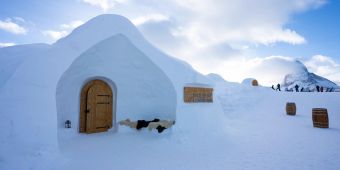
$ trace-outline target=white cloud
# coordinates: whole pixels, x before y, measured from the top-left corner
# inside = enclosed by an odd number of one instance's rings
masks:
[[[271,85],[279,83],[283,83],[282,82],[284,78],[287,74],[298,73],[303,73],[307,71],[307,70],[304,64],[303,64],[299,61],[295,59],[290,57],[278,56],[269,56],[271,57],[259,58],[251,59],[246,62],[245,72],[244,72],[248,77],[252,77],[258,79],[261,83],[261,84],[270,86]]]
[[[17,21],[22,23],[26,23],[26,20],[24,18],[20,17],[13,17],[13,19]]]
[[[55,40],[57,40],[66,36],[66,34],[67,36],[69,32],[67,31],[60,31],[50,30],[46,30],[42,32],[44,34],[42,35],[48,36]]]
[[[294,73],[304,72],[306,69],[310,72],[314,73],[318,75],[326,78],[334,82],[340,82],[340,64],[335,61],[329,57],[320,55],[316,55],[306,60],[299,59],[291,57],[279,56],[272,56],[260,58],[246,58],[242,57],[232,58],[225,60],[219,64],[215,63],[216,67],[210,67],[206,68],[201,66],[206,74],[210,72],[217,72],[227,80],[232,81],[240,82],[245,78],[251,77],[259,80],[260,84],[269,86],[273,84],[281,83],[285,75],[289,74]]]
[[[188,21],[182,26],[185,28],[180,35],[183,35],[189,38],[193,42],[216,43],[222,41],[227,41],[232,44],[243,43],[243,42],[256,44],[257,43],[266,45],[281,42],[292,44],[301,44],[306,42],[304,37],[292,30],[283,27],[288,22],[291,15],[316,6],[316,4],[320,4],[320,1],[316,0],[300,0],[299,2],[292,0],[266,0],[250,1],[228,0],[203,0],[199,1],[185,0],[179,0],[176,2],[187,10],[191,11],[191,15]]]
[[[122,5],[115,12],[131,18],[133,23],[139,27],[145,37],[157,46],[169,54],[187,61],[196,69],[203,73],[215,72],[221,75],[228,80],[241,82],[245,77],[257,77],[261,78],[261,74],[265,74],[265,71],[260,72],[262,63],[271,63],[278,60],[282,61],[288,65],[297,66],[292,58],[277,57],[255,58],[251,58],[256,55],[256,47],[259,45],[272,45],[278,43],[285,43],[295,45],[303,44],[308,42],[308,38],[298,32],[287,26],[294,15],[320,7],[327,1],[323,0],[258,0],[254,1],[238,0],[155,0],[142,1],[138,0],[81,0],[84,2],[94,6],[99,7],[104,11],[116,8],[118,4]],[[273,83],[280,79],[264,78],[262,82]],[[71,24],[61,25],[59,32],[68,29]],[[284,70],[286,70],[291,67],[287,66]]]
[[[1,43],[0,41],[0,48],[12,46],[17,45],[14,43]]]
[[[78,20],[74,20],[76,21],[73,21],[68,24],[63,24],[59,27],[62,29],[73,29],[80,26],[80,25],[84,24],[84,21]]]
[[[262,85],[270,86],[278,83],[282,83],[285,75],[293,73],[297,73],[304,72],[306,68],[302,63],[291,57],[277,56],[268,56],[270,57],[258,58],[245,58],[243,57],[231,58],[222,62],[214,67],[208,69],[213,71],[211,72],[217,72],[227,80],[229,81],[242,82],[246,78],[253,78],[257,79],[260,83]]]
[[[257,56],[256,49],[259,45],[273,46],[277,43],[285,43],[293,45],[303,44],[308,42],[308,37],[305,37],[298,32],[287,26],[294,15],[321,7],[326,3],[326,0],[258,0],[254,1],[238,0],[165,0],[161,1],[155,0],[151,0],[146,3],[143,1],[134,0],[129,3],[127,10],[122,12],[130,14],[132,12],[134,16],[141,16],[139,28],[142,32],[144,36],[154,44],[169,54],[188,61],[194,68],[203,73],[215,72],[223,76],[228,80],[235,81],[240,81],[249,76],[247,69],[241,67],[251,67],[252,57]],[[143,22],[148,14],[163,14],[168,18],[161,22]]]
[[[53,40],[57,40],[66,36],[74,29],[78,27],[83,24],[84,24],[84,22],[80,20],[77,20],[73,21],[69,22],[71,23],[65,24],[60,25],[60,29],[58,30],[46,30],[42,32],[43,34],[44,35],[49,37],[53,39]]]
[[[132,23],[138,26],[143,24],[151,22],[155,22],[168,21],[169,19],[169,17],[161,14],[149,14],[147,15],[141,16],[134,19],[132,19]]]
[[[100,8],[104,11],[107,11],[113,8],[118,4],[126,2],[128,0],[83,0],[83,2],[87,3],[93,6],[99,7]]]
[[[15,34],[25,34],[27,33],[27,29],[23,27],[12,21],[12,19],[8,18],[10,19],[3,20],[5,21],[1,20],[0,21],[0,29],[4,30],[5,31]]]
[[[331,58],[326,56],[320,55],[316,55],[304,62],[308,69],[312,72],[316,73],[316,74],[324,77],[337,82],[340,82],[340,64],[339,64]]]

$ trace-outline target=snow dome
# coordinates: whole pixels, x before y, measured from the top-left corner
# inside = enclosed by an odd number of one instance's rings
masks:
[[[175,120],[176,116],[176,92],[171,82],[161,69],[157,66],[145,55],[130,42],[128,38],[121,34],[117,34],[109,38],[98,43],[82,54],[75,60],[62,76],[58,83],[56,95],[57,104],[58,124],[59,129],[64,128],[65,121],[71,120],[74,132],[85,132],[87,133],[100,132],[100,128],[112,129],[116,129],[116,122],[128,118],[132,120],[143,119],[147,120],[157,118],[171,120]],[[87,121],[94,119],[95,123],[103,125],[103,127],[96,127],[88,132],[90,124],[86,123],[86,128],[82,130],[85,119]],[[100,116],[98,112],[111,112],[112,114]],[[93,112],[97,112],[96,117],[87,116]],[[91,89],[91,83],[94,88]],[[93,95],[95,98],[91,99]]]
[[[247,85],[254,86],[258,86],[259,84],[257,80],[253,78],[247,78],[243,80],[242,83],[242,84]]]

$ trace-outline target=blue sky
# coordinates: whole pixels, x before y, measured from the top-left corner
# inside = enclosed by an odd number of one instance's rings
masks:
[[[328,3],[320,8],[316,10],[312,10],[295,16],[292,19],[286,26],[287,27],[297,31],[306,38],[308,42],[305,44],[297,46],[293,46],[289,44],[281,43],[272,47],[264,48],[260,50],[262,55],[278,55],[293,56],[308,57],[316,54],[320,54],[328,56],[332,56],[335,60],[340,61],[340,55],[339,51],[340,43],[340,20],[336,18],[340,17],[340,1],[336,0],[332,1],[328,1]]]
[[[38,0],[25,1],[21,0],[0,0],[0,46],[35,43],[53,43],[59,38],[67,35],[75,28],[95,16],[105,13],[113,13],[122,15],[130,19],[139,29],[148,40],[167,53],[187,61],[195,68],[203,73],[215,72],[220,74],[225,78],[232,81],[239,81],[248,76],[256,76],[254,70],[245,69],[271,56],[281,56],[298,59],[304,62],[309,70],[340,83],[340,56],[339,52],[340,36],[340,20],[336,18],[340,17],[340,0],[259,0],[255,1],[235,0],[202,0],[198,2],[193,0],[166,0],[162,1],[154,0],[139,1],[135,0]]]

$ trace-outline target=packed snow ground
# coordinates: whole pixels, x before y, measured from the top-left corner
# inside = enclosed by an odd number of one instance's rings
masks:
[[[236,84],[227,84],[221,83],[215,87],[215,104],[185,104],[178,109],[176,126],[160,134],[143,130],[139,132],[126,127],[119,127],[118,133],[110,132],[86,135],[82,134],[72,139],[66,144],[59,146],[60,150],[53,150],[43,146],[38,146],[24,150],[25,146],[19,146],[15,149],[15,143],[1,139],[2,145],[0,159],[0,169],[146,169],[340,169],[340,108],[337,103],[340,99],[340,95],[336,93],[296,93],[278,92],[260,87],[252,87]],[[330,124],[330,129],[313,128],[311,110],[315,107],[324,107],[328,109]],[[297,102],[297,116],[287,116],[285,113],[285,102]],[[64,133],[68,133],[66,128]]]

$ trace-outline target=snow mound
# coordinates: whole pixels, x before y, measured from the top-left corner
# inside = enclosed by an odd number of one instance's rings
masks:
[[[59,140],[65,133],[64,122],[69,119],[75,126],[79,124],[78,119],[80,111],[79,107],[80,93],[84,85],[91,80],[96,79],[102,79],[110,85],[114,92],[115,96],[114,112],[113,129],[117,128],[115,123],[128,118],[132,120],[153,120],[155,117],[163,120],[176,120],[176,92],[171,82],[161,69],[154,64],[151,60],[140,51],[123,35],[119,34],[111,37],[97,44],[85,52],[75,60],[59,81],[56,94],[58,114],[58,132]],[[72,129],[75,134],[79,133],[76,127]]]
[[[17,69],[25,60],[34,60],[36,56],[42,53],[42,51],[47,51],[45,50],[49,49],[49,45],[45,44],[31,44],[27,45],[21,45],[8,47],[4,48],[0,48],[0,90],[12,76]]]
[[[206,77],[211,81],[215,83],[225,83],[226,81],[223,77],[218,74],[214,73],[209,73],[211,74],[207,74]]]
[[[17,158],[17,155],[28,156],[24,154],[32,154],[31,150],[21,154],[21,151],[27,148],[35,148],[35,150],[52,150],[57,149],[58,145],[57,134],[57,125],[56,89],[58,82],[63,74],[76,58],[96,44],[114,35],[121,34],[128,38],[134,46],[164,72],[174,86],[177,94],[182,94],[183,86],[187,83],[194,82],[205,83],[209,83],[208,79],[196,71],[188,64],[165,54],[146,41],[133,24],[128,20],[121,16],[108,14],[98,16],[79,27],[66,37],[51,45],[47,45],[35,44],[29,45],[8,47],[0,49],[0,103],[7,108],[0,111],[1,115],[0,124],[1,128],[0,133],[5,135],[5,139],[1,139],[1,148],[13,148],[15,143],[18,148],[10,153],[8,156],[0,155],[1,161],[7,157],[12,158]],[[183,104],[182,95],[177,95],[177,101],[179,105]],[[6,150],[1,150],[1,153],[7,153]]]
[[[253,86],[252,85],[253,80],[257,80],[254,78],[247,78],[243,80],[241,84],[249,86]]]
[[[126,18],[118,15],[110,14],[105,14],[96,17],[90,20],[86,23],[75,29],[71,34],[55,43],[54,46],[61,48],[67,48],[79,55],[82,52],[101,41],[114,35],[121,34],[127,37],[131,42],[157,65],[161,68],[170,79],[174,85],[177,92],[181,92],[184,84],[192,82],[200,82],[209,84],[209,80],[204,76],[199,73],[190,66],[190,65],[183,61],[167,55],[148,42],[141,34],[133,24]],[[178,100],[182,100],[179,97]],[[177,74],[180,72],[182,74]],[[77,55],[73,56],[76,57]]]

